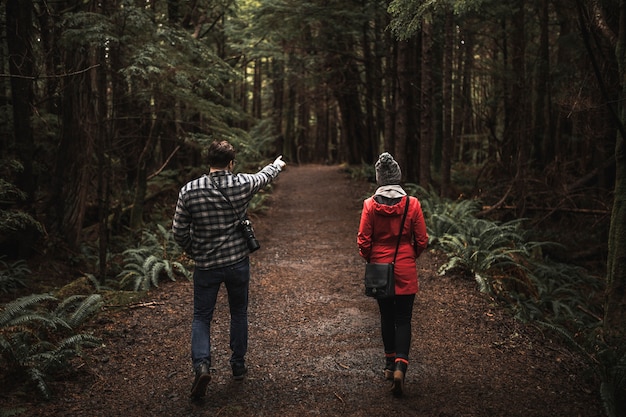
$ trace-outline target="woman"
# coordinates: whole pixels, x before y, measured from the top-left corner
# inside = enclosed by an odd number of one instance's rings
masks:
[[[382,336],[386,361],[384,372],[386,379],[393,380],[392,391],[395,396],[402,396],[405,376],[409,360],[409,353],[411,342],[411,323],[413,306],[418,287],[416,260],[427,246],[428,236],[420,204],[416,197],[410,197],[408,211],[401,233],[401,238],[394,268],[395,274],[395,296],[387,299],[377,299],[380,312]],[[401,171],[398,164],[388,152],[381,154],[375,165],[378,188],[373,196],[364,200],[357,240],[360,255],[368,262],[381,263],[392,263],[404,210],[407,203],[406,193],[400,185]]]

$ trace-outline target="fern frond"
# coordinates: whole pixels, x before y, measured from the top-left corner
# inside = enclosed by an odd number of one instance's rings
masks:
[[[103,305],[102,296],[98,294],[93,294],[84,298],[73,313],[68,320],[68,324],[74,328],[75,328],[84,323],[87,319],[98,311]]]
[[[193,274],[181,263],[176,261],[172,263],[173,267],[174,268],[180,272],[183,276],[189,280],[191,280],[193,276]]]
[[[45,381],[45,375],[42,371],[37,368],[30,368],[26,371],[31,381],[35,383],[38,390],[43,397],[48,400],[51,396],[51,393]]]
[[[99,346],[102,342],[102,340],[94,336],[86,334],[76,334],[62,340],[57,346],[57,350],[61,351],[64,350],[76,350],[76,347],[84,346],[91,347],[95,347]]]
[[[151,268],[147,273],[149,280],[145,280],[147,281],[149,287],[149,283],[151,283],[156,287],[158,287],[159,279],[162,271],[163,271],[165,263],[163,261],[159,261],[159,262],[153,264]],[[148,289],[150,288],[145,288]]]
[[[159,265],[161,261],[159,258],[154,255],[150,255],[145,259],[143,264],[142,267],[144,274],[148,274],[151,273],[154,268],[159,266]]]
[[[23,313],[32,306],[47,301],[56,301],[56,298],[48,294],[31,294],[33,295],[26,296],[13,301],[5,305],[4,309],[0,315],[0,327],[5,326],[18,315]]]
[[[85,273],[84,275],[87,279],[94,287],[95,291],[99,291],[103,289],[104,289],[98,279],[93,274],[89,273]]]

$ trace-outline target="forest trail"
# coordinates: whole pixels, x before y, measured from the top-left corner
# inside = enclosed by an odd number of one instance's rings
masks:
[[[233,382],[228,363],[228,313],[225,290],[221,290],[213,326],[213,376],[205,403],[193,404],[188,397],[193,377],[189,357],[192,290],[191,282],[165,283],[149,293],[142,308],[108,308],[94,325],[94,331],[104,340],[104,346],[87,352],[76,375],[52,385],[59,397],[48,403],[27,403],[26,416],[309,416],[537,416],[598,417],[602,415],[596,390],[578,358],[536,330],[511,319],[502,310],[476,291],[474,283],[460,277],[436,275],[438,257],[428,250],[418,261],[421,291],[416,300],[413,322],[413,339],[405,398],[395,399],[382,375],[383,357],[376,303],[363,295],[362,280],[363,260],[358,256],[356,237],[362,200],[369,189],[368,184],[351,181],[339,167],[317,165],[289,166],[276,181],[267,212],[252,218],[262,249],[251,255],[249,374],[244,382]]]

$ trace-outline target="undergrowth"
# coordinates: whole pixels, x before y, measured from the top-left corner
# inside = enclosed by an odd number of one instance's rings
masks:
[[[131,289],[135,291],[143,291],[148,290],[152,287],[158,287],[160,280],[166,277],[172,281],[176,281],[176,275],[179,274],[190,280],[192,274],[179,259],[181,255],[180,249],[174,240],[172,232],[161,225],[157,225],[157,229],[155,233],[147,230],[143,231],[142,238],[137,247],[123,251],[124,259],[123,270],[117,275],[120,289]]]
[[[429,246],[446,254],[448,259],[439,270],[440,275],[452,271],[474,278],[480,290],[499,300],[510,309],[516,318],[526,322],[532,322],[558,333],[582,352],[601,381],[600,392],[607,416],[614,417],[617,409],[616,403],[626,390],[626,347],[609,347],[601,338],[603,280],[581,267],[550,259],[550,249],[560,245],[553,242],[535,242],[530,239],[528,231],[524,229],[525,219],[501,222],[478,218],[479,203],[471,200],[449,201],[414,184],[407,184],[405,188],[421,202],[429,235]]]
[[[52,394],[47,382],[51,377],[67,369],[71,358],[79,356],[83,347],[96,346],[101,342],[92,335],[76,331],[84,322],[101,308],[102,304],[101,296],[96,294],[85,296],[73,296],[60,300],[48,294],[34,294],[13,301],[5,305],[0,314],[0,365],[7,383],[9,378],[13,381],[28,381],[44,399],[49,399]]]
[[[27,278],[31,271],[24,260],[19,260],[11,262],[6,261],[4,256],[0,256],[0,292],[7,293],[14,291],[18,289],[27,287]]]

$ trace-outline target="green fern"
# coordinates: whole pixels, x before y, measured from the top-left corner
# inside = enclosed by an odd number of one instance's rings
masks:
[[[56,301],[56,298],[48,294],[33,294],[28,296],[20,298],[6,305],[0,316],[0,328],[19,325],[19,323],[24,321],[23,318],[25,312],[31,312],[30,307],[49,301]]]
[[[81,325],[100,310],[103,304],[101,295],[97,294],[92,294],[87,296],[83,295],[77,295],[71,296],[62,301],[57,307],[54,312],[54,315],[62,318],[71,328],[75,328]]]
[[[14,407],[16,408],[6,409],[0,409],[0,417],[12,417],[17,416],[23,414],[26,410],[26,408],[20,407]]]
[[[183,264],[172,259],[180,256],[180,249],[174,240],[171,231],[166,229],[161,225],[157,225],[157,234],[145,230],[139,248],[128,249],[123,252],[124,258],[124,268],[117,276],[121,288],[130,288],[135,291],[145,291],[153,287],[158,287],[161,279],[164,276],[175,282],[177,273],[191,280],[192,274]]]
[[[560,335],[574,348],[578,351],[586,358],[590,365],[590,369],[595,371],[600,380],[600,394],[604,410],[607,417],[620,417],[617,413],[619,402],[626,401],[626,347],[622,346],[617,349],[609,346],[600,338],[595,330],[584,334],[578,332],[576,336],[566,329],[561,325],[539,321],[538,323],[544,327],[553,331]]]
[[[507,302],[517,318],[526,321],[534,321],[556,332],[583,353],[601,380],[601,396],[607,416],[615,417],[620,404],[626,401],[626,350],[604,346],[597,330],[601,324],[602,312],[594,308],[602,296],[604,281],[592,276],[583,268],[552,261],[543,255],[544,249],[555,244],[551,242],[528,242],[526,232],[522,229],[523,220],[501,223],[476,218],[478,203],[471,201],[450,202],[437,196],[434,192],[409,184],[407,190],[420,198],[429,234],[430,246],[443,251],[449,258],[440,268],[441,274],[456,268],[473,276],[480,291],[496,295],[502,300]]]
[[[130,249],[124,252],[126,258],[125,269],[117,275],[120,279],[120,286],[123,288],[131,287],[135,291],[144,291],[150,289],[151,286],[158,287],[161,272],[167,270],[166,266],[169,264],[169,261],[161,259],[154,255],[147,253],[142,247],[138,249]],[[172,281],[176,281],[172,273],[169,277]]]
[[[5,261],[3,255],[0,259],[0,291],[7,293],[17,289],[27,287],[25,280],[30,273],[30,270],[24,260],[20,260],[10,263]]]
[[[418,185],[410,183],[404,186],[409,194],[417,197],[420,201],[426,224],[429,237],[429,246],[434,247],[440,247],[440,240],[442,236],[459,234],[466,229],[466,223],[475,220],[475,216],[480,208],[479,202],[475,200],[466,200],[452,201],[442,198],[432,189],[429,191]]]
[[[529,297],[525,303],[535,303],[539,309],[545,312],[544,319],[554,322],[577,322],[584,327],[596,321],[594,317],[588,315],[582,316],[578,310],[578,306],[590,306],[595,304],[594,300],[602,290],[602,281],[588,274],[585,269],[571,265],[552,261],[548,259],[531,260],[527,269],[526,280],[523,284]],[[600,311],[595,315],[601,315]]]
[[[99,339],[87,334],[75,333],[75,329],[101,307],[101,296],[95,294],[88,296],[73,296],[60,302],[49,294],[34,294],[14,301],[6,305],[0,314],[0,355],[9,373],[23,376],[32,382],[39,393],[45,398],[49,398],[51,394],[46,381],[52,373],[67,369],[69,359],[80,354],[81,346],[93,346],[99,343]]]
[[[501,270],[507,267],[515,267],[519,265],[514,256],[519,255],[528,255],[529,252],[519,227],[521,221],[517,220],[501,224],[482,219],[464,219],[459,227],[459,231],[454,234],[445,234],[439,238],[439,246],[449,255],[449,259],[439,268],[439,273],[444,274],[451,269],[459,268],[471,274],[484,292],[492,292],[491,284],[486,281],[490,272],[496,268]]]

